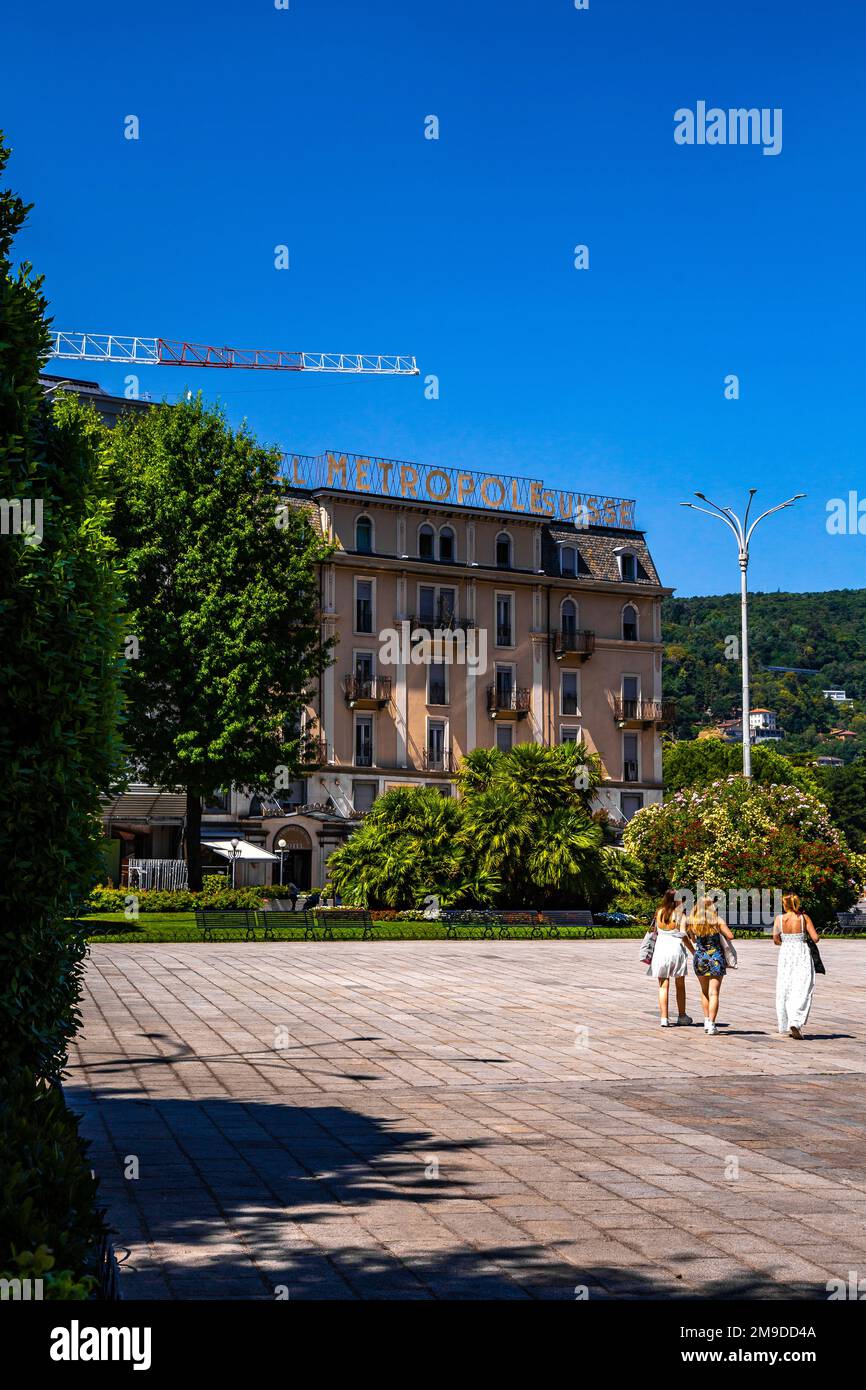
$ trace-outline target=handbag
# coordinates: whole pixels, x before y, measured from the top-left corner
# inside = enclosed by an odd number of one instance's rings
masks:
[[[641,945],[640,960],[642,964],[650,965],[652,960],[657,934],[654,923],[650,930],[646,932]]]
[[[725,960],[727,966],[734,969],[738,967],[737,953],[734,944],[727,937],[721,936],[722,948]]]
[[[826,974],[826,969],[824,965],[818,948],[818,944],[807,934],[806,938],[808,947],[811,955],[814,968],[816,974]]]

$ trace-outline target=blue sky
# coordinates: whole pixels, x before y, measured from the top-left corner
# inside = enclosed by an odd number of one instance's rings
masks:
[[[690,0],[595,0],[582,12],[569,0],[415,0],[292,0],[284,11],[265,0],[88,5],[87,12],[49,0],[7,15],[3,121],[13,152],[10,181],[36,207],[17,249],[44,273],[57,327],[291,349],[415,353],[423,373],[439,376],[440,399],[426,400],[422,381],[142,369],[142,390],[174,398],[189,385],[223,401],[233,421],[246,416],[262,439],[305,454],[332,448],[541,478],[549,485],[634,497],[663,579],[681,594],[728,592],[739,585],[733,541],[723,527],[677,506],[696,489],[736,504],[753,484],[766,506],[802,490],[807,501],[762,525],[749,576],[752,589],[853,587],[864,584],[864,537],[826,534],[826,502],[854,490],[864,497],[863,14],[847,0],[735,0],[709,7]],[[676,146],[673,112],[702,100],[710,106],[783,108],[783,149],[775,158],[754,146]],[[124,369],[80,366],[73,371],[121,390]],[[590,270],[574,270],[574,245],[590,246]],[[275,245],[289,246],[290,270],[274,270]],[[739,375],[740,400],[724,400],[724,378]],[[126,115],[139,116],[140,140],[123,139]],[[440,139],[424,139],[425,116],[439,117]]]

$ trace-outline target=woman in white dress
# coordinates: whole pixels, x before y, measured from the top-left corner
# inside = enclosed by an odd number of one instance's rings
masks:
[[[693,1021],[686,1013],[685,977],[687,973],[688,959],[683,940],[683,922],[673,890],[667,890],[654,918],[654,928],[657,933],[649,970],[658,983],[660,1022],[661,1027],[672,1026],[668,1015],[670,978],[674,978],[678,1017],[673,1022],[679,1025],[689,1025]]]
[[[798,1040],[802,1039],[802,1029],[808,1019],[811,1007],[815,977],[814,965],[806,934],[817,944],[820,938],[809,916],[801,912],[801,901],[797,894],[785,894],[782,898],[784,913],[773,921],[773,942],[780,950],[777,975],[776,1002],[779,1032]]]

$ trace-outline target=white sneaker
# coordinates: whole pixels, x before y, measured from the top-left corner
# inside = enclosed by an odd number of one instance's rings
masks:
[[[666,1028],[670,1026],[669,1018],[665,1017],[660,1019],[660,1027]]]
[[[708,1020],[705,1024],[705,1030],[708,1035],[715,1035],[717,1032],[717,1028],[715,1023]]]
[[[678,1026],[687,1026],[693,1023],[692,1017],[687,1014],[678,1015],[676,1022]]]

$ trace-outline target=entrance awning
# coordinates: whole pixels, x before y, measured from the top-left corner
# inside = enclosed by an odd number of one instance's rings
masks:
[[[205,839],[202,844],[222,857],[230,860],[235,859],[239,861],[264,861],[279,862],[277,856],[245,840],[239,840],[235,851],[230,841]]]

